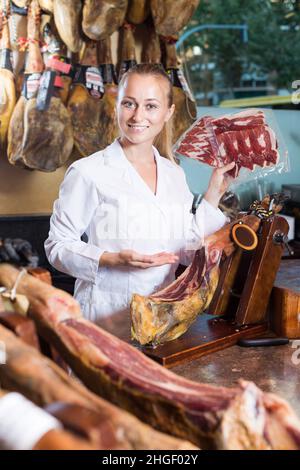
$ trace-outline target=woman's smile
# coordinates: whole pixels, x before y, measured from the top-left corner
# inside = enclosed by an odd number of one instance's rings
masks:
[[[128,126],[131,132],[134,133],[138,133],[138,134],[143,132],[149,128],[151,126],[147,125],[141,125],[130,123],[128,123]]]

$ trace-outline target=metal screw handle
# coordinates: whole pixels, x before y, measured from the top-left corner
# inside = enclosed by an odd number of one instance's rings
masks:
[[[284,245],[287,249],[291,257],[292,256],[294,255],[294,251],[290,246],[288,243],[288,237],[284,233],[279,230],[275,231],[273,236],[273,240],[275,244],[284,244]]]

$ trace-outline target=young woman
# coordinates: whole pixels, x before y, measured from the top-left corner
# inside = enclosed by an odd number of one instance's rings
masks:
[[[230,182],[225,172],[233,168],[234,163],[213,171],[206,193],[195,214],[190,213],[193,197],[187,185],[184,172],[175,162],[171,152],[170,137],[170,121],[175,108],[172,99],[172,85],[168,77],[160,66],[152,64],[141,64],[127,71],[120,83],[116,110],[120,137],[105,149],[72,164],[66,174],[60,189],[59,199],[54,203],[54,210],[51,219],[49,236],[45,243],[45,249],[50,263],[57,269],[77,278],[74,297],[79,301],[85,317],[97,323],[102,317],[122,312],[128,313],[132,294],[136,292],[146,296],[173,282],[178,264],[189,264],[194,251],[201,245],[203,238],[224,226],[226,218],[218,208],[219,201]],[[80,239],[85,232],[88,239],[87,243]]]

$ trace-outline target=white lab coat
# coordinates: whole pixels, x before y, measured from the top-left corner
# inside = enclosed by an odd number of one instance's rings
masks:
[[[59,199],[55,201],[53,213],[51,218],[49,236],[45,243],[45,249],[49,262],[58,270],[77,278],[74,295],[80,304],[85,317],[96,323],[102,317],[129,311],[132,293],[148,295],[174,281],[177,264],[167,265],[145,269],[123,266],[112,268],[99,265],[99,259],[104,251],[117,252],[123,249],[132,249],[140,253],[149,254],[165,251],[176,253],[179,257],[179,262],[187,265],[191,261],[193,253],[201,244],[203,237],[221,228],[227,220],[224,214],[204,200],[200,204],[194,216],[191,212],[193,196],[188,187],[183,169],[161,156],[153,146],[157,167],[157,190],[155,195],[150,189],[126,157],[119,142],[116,140],[105,149],[73,163],[69,168],[60,189]],[[88,243],[81,241],[81,237],[84,232],[88,238]]]

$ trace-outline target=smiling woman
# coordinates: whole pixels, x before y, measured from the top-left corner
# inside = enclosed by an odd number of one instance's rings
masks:
[[[126,127],[122,127],[123,122],[127,128],[143,132],[145,129],[149,129],[148,135],[152,142],[162,155],[168,158],[175,163],[171,148],[172,136],[172,123],[171,118],[175,110],[175,106],[173,103],[173,92],[172,83],[168,76],[159,65],[147,64],[141,64],[136,68],[130,69],[122,78],[119,85],[118,102],[118,121],[120,129],[126,137],[125,131]],[[126,109],[131,110],[131,112],[126,112]],[[124,122],[127,118],[127,124]]]
[[[55,203],[51,220],[49,236],[45,243],[45,249],[50,263],[59,270],[76,277],[75,296],[87,318],[96,322],[102,317],[118,313],[128,314],[132,294],[137,292],[142,295],[148,295],[173,282],[178,264],[188,264],[206,236],[216,231],[224,225],[226,218],[218,208],[218,202],[230,183],[225,173],[232,168],[232,164],[214,170],[205,196],[194,215],[190,212],[193,196],[187,185],[184,172],[176,163],[172,154],[171,143],[172,116],[175,108],[172,96],[172,85],[168,76],[158,64],[139,64],[124,74],[119,85],[116,109],[119,131],[119,138],[106,148],[71,165],[61,186],[59,198]],[[88,236],[88,244],[80,240],[83,232]]]

